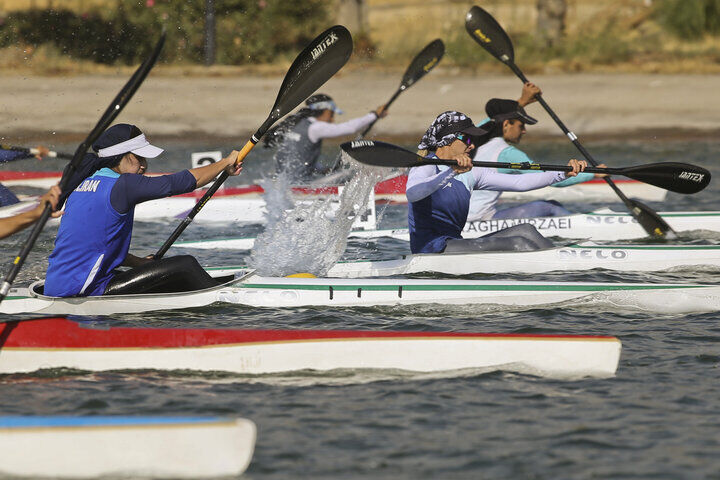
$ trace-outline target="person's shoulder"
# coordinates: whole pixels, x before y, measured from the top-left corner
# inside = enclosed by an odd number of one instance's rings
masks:
[[[150,177],[146,177],[142,174],[128,173],[122,173],[117,178],[116,185],[125,186],[139,185],[145,183]]]
[[[511,162],[530,161],[530,158],[524,151],[513,145],[508,144],[500,153],[499,160],[501,156],[503,159],[507,159]]]

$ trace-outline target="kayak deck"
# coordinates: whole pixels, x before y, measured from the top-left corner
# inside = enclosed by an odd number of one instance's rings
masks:
[[[157,417],[100,416],[96,417],[0,417],[0,474],[27,477],[76,478],[93,478],[109,476],[153,478],[208,478],[239,475],[245,471],[252,457],[256,438],[256,428],[253,422],[240,418],[194,417]]]
[[[310,306],[355,307],[430,304],[447,306],[458,305],[493,305],[503,307],[523,307],[555,304],[583,298],[601,300],[634,309],[682,313],[715,311],[720,309],[720,286],[707,284],[613,283],[591,282],[548,282],[387,278],[294,278],[262,277],[252,271],[240,270],[234,272],[236,278],[216,287],[189,292],[65,298],[49,297],[32,292],[30,288],[11,289],[8,297],[0,306],[0,312],[9,314],[28,313],[94,315],[104,315],[187,308],[207,306],[216,302],[257,307],[301,307]]]
[[[547,249],[524,252],[492,252],[403,255],[400,259],[391,260],[338,262],[327,273],[327,277],[355,278],[404,275],[428,272],[455,275],[465,275],[481,273],[542,273],[556,271],[584,271],[592,269],[603,269],[617,271],[659,271],[684,267],[712,266],[720,268],[720,245],[598,245],[590,241]]]

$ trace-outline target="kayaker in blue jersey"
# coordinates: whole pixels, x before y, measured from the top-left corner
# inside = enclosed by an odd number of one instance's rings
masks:
[[[461,233],[467,219],[472,190],[513,191],[525,191],[540,188],[565,180],[566,174],[559,172],[541,172],[534,175],[517,175],[498,173],[495,169],[473,167],[470,155],[475,148],[475,142],[481,143],[486,140],[488,132],[475,126],[470,118],[460,112],[448,111],[439,115],[429,127],[418,146],[420,155],[456,161],[457,165],[452,167],[429,165],[411,168],[408,174],[406,193],[409,204],[408,220],[412,253],[462,252],[484,250],[531,250],[553,246],[530,224],[522,224],[475,239],[462,239]],[[586,162],[573,159],[568,163],[573,169],[567,176],[574,176],[586,167]]]
[[[74,296],[93,296],[107,294],[152,293],[193,290],[217,285],[192,256],[170,257],[155,261],[148,257],[142,258],[129,254],[135,205],[146,201],[189,192],[210,182],[224,170],[230,175],[239,175],[242,166],[234,166],[238,153],[234,151],[221,161],[205,166],[168,175],[145,177],[147,158],[155,158],[164,151],[150,144],[143,133],[135,125],[119,124],[111,127],[102,134],[93,146],[95,153],[85,157],[81,170],[96,166],[103,166],[85,181],[75,176],[70,184],[78,185],[68,197],[53,251],[50,255],[44,290],[46,295],[63,297]],[[119,272],[114,269],[121,266],[134,267],[129,271]]]
[[[539,87],[532,83],[528,83],[523,86],[522,94],[518,100],[500,99],[495,98],[488,101],[485,108],[488,117],[477,125],[482,128],[492,119],[496,121],[490,129],[489,141],[475,150],[474,159],[480,161],[491,161],[507,163],[536,163],[516,146],[526,132],[525,126],[537,124],[537,120],[526,113],[523,107],[536,101],[536,95],[542,93]],[[482,190],[473,192],[468,219],[469,221],[497,219],[541,217],[568,215],[572,213],[556,201],[535,201],[512,207],[498,209],[497,204],[502,192]],[[587,173],[581,173],[576,176],[554,184],[553,187],[566,187],[604,176]],[[501,173],[524,174],[534,175],[538,172],[506,169],[498,169]]]
[[[27,227],[40,218],[45,208],[46,203],[50,203],[54,211],[57,206],[61,192],[58,186],[53,186],[46,194],[40,197],[38,206],[30,211],[20,213],[14,216],[0,219],[0,239],[7,237]],[[51,214],[52,218],[56,218],[64,213],[61,211],[55,211]]]
[[[18,160],[35,157],[39,160],[43,157],[49,155],[49,149],[43,146],[37,146],[34,153],[22,150],[4,149],[0,148],[0,163],[6,163]],[[18,197],[4,185],[0,184],[0,207],[12,205],[19,202]]]
[[[378,118],[384,118],[388,112],[381,106],[366,115],[339,124],[334,123],[335,114],[343,114],[330,96],[320,93],[309,97],[306,101],[306,106],[283,121],[266,135],[264,141],[266,147],[277,147],[274,157],[277,172],[286,172],[289,176],[289,182],[306,182],[319,174],[329,174],[329,168],[321,165],[319,161],[323,139],[340,137],[352,134],[359,131],[369,125]]]

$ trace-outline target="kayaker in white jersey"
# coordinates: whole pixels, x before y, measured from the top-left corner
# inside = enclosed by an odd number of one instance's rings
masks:
[[[61,192],[57,185],[51,188],[47,193],[40,197],[38,206],[30,211],[20,213],[14,216],[0,219],[0,239],[5,238],[27,227],[39,219],[45,208],[46,203],[49,203],[53,208],[52,218],[56,218],[62,215],[63,211],[54,211],[57,206]]]
[[[515,175],[499,173],[493,168],[473,167],[470,156],[475,148],[475,144],[484,142],[489,132],[474,126],[470,118],[460,112],[448,111],[439,115],[429,127],[418,146],[418,154],[426,157],[457,161],[457,166],[423,165],[409,169],[406,194],[409,203],[408,220],[412,253],[468,252],[484,250],[503,251],[525,251],[552,247],[552,243],[541,235],[532,225],[526,224],[517,225],[476,239],[462,239],[462,231],[467,219],[472,190],[513,191],[526,191],[541,188],[564,180],[585,169],[586,162],[573,159],[568,163],[572,168],[572,172],[540,172],[534,175]]]
[[[277,172],[288,172],[290,182],[307,182],[317,175],[329,173],[329,168],[321,165],[319,161],[323,139],[340,137],[353,134],[368,126],[374,121],[387,115],[387,111],[381,106],[367,114],[341,123],[334,123],[335,115],[344,113],[337,106],[331,97],[320,92],[306,99],[306,106],[283,121],[276,127],[269,131],[264,140],[266,147],[277,147],[274,157]]]
[[[490,140],[476,149],[473,160],[509,163],[536,163],[515,145],[519,144],[526,131],[525,126],[537,124],[537,120],[527,114],[523,107],[536,101],[535,95],[542,93],[539,87],[529,82],[523,86],[521,97],[517,100],[501,99],[495,98],[488,101],[485,108],[488,117],[477,126],[490,130]],[[499,219],[562,216],[572,214],[558,202],[539,200],[512,207],[500,209],[496,206],[503,191],[480,190],[473,192],[467,221]],[[576,176],[554,184],[553,187],[566,187],[604,176],[588,173],[581,173]],[[525,171],[505,169],[498,169],[502,173],[536,175],[538,171]],[[488,122],[494,120],[494,125]]]

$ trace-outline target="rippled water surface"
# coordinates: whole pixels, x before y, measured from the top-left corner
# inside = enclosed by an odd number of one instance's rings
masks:
[[[594,478],[703,479],[720,477],[720,330],[717,313],[677,315],[578,302],[574,305],[506,311],[497,308],[424,306],[350,309],[313,308],[293,309],[256,309],[220,304],[200,309],[98,318],[112,325],[183,327],[301,328],[591,334],[618,336],[624,345],[617,375],[609,379],[562,380],[502,372],[462,372],[454,375],[340,371],[324,375],[308,373],[261,376],[148,371],[95,373],[56,371],[0,377],[0,415],[154,415],[237,415],[252,419],[258,426],[258,444],[247,478]],[[638,141],[587,144],[597,159],[614,166],[660,161],[684,161],[701,164],[719,176],[720,142],[660,142],[644,137]],[[531,279],[600,281],[719,282],[715,269],[647,274],[624,274],[596,271],[536,276]],[[665,203],[650,205],[659,210],[719,210],[720,186],[715,180],[706,191],[694,196],[669,194]],[[409,250],[405,242],[384,239],[372,242],[350,241],[343,258],[393,258]],[[137,223],[131,251],[139,255],[153,252],[173,230],[175,222]],[[208,225],[197,221],[184,233],[183,240],[259,234],[263,227],[241,223]],[[20,285],[42,277],[55,231],[47,228],[16,283]],[[190,151],[212,150],[215,146],[175,143],[168,145],[168,159],[151,162],[153,170],[172,171],[184,167]],[[529,143],[526,151],[547,163],[563,163],[576,152],[566,143]],[[245,264],[248,251],[195,251],[203,265]],[[248,157],[244,176],[232,183],[251,183],[270,165],[267,153],[259,149]],[[393,206],[380,210],[382,226],[404,226],[407,207]],[[1,242],[3,263],[11,261],[25,235]],[[3,168],[58,170],[60,163],[28,161]],[[683,243],[719,243],[717,234],[683,235]],[[609,205],[569,205],[578,210]],[[190,253],[176,248],[169,253]],[[501,278],[525,278],[515,274]]]

